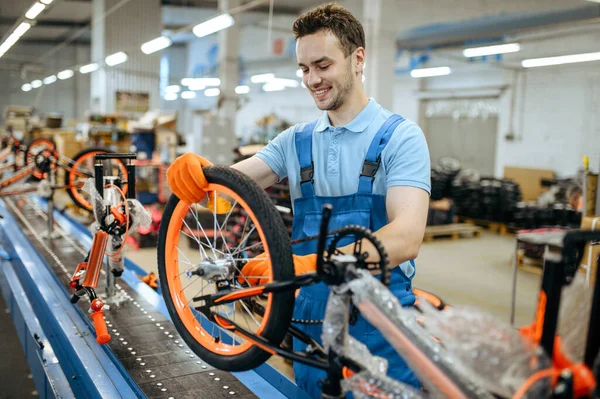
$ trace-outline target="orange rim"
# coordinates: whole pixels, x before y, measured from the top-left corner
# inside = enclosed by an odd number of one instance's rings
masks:
[[[26,159],[26,165],[30,164],[31,162],[35,162],[35,156],[42,151],[49,151],[56,160],[59,156],[54,143],[50,139],[41,138],[33,141],[27,149],[27,151],[25,155]],[[33,176],[39,179],[45,179],[47,174],[43,173],[37,170],[33,172]],[[40,151],[35,151],[35,154],[31,150],[35,148],[39,148],[43,146]],[[51,166],[56,170],[56,163]]]
[[[78,187],[76,179],[80,177],[86,179],[90,176],[78,171],[81,165],[91,160],[91,172],[93,176],[93,165],[94,157],[98,154],[105,154],[105,151],[93,151],[83,155],[71,164],[69,176],[69,190],[77,202],[90,212],[93,208],[92,204]],[[126,167],[123,163],[116,160],[116,162],[124,177],[127,176],[127,171]],[[122,188],[123,192],[127,192],[127,184],[124,184]],[[80,169],[85,170],[85,167]],[[84,184],[81,181],[81,186]]]
[[[229,356],[239,355],[254,346],[261,346],[246,337],[248,341],[231,345],[224,343],[220,339],[217,343],[214,333],[204,329],[197,317],[205,319],[204,315],[192,310],[191,299],[186,297],[184,291],[189,285],[187,281],[182,281],[181,275],[185,276],[178,267],[180,254],[179,241],[181,234],[191,230],[182,222],[186,214],[191,208],[181,200],[175,208],[169,222],[165,245],[165,267],[170,296],[173,302],[175,310],[186,329],[198,343],[208,350],[218,355]],[[264,245],[265,255],[270,259],[269,251],[264,233],[254,214],[247,204],[239,195],[228,188],[221,185],[210,183],[205,191],[211,191],[226,195],[237,203],[245,211],[252,221],[259,236]],[[260,336],[268,321],[272,303],[272,294],[267,294],[267,302],[262,319],[255,333]],[[267,282],[273,282],[272,268],[268,268]],[[254,292],[259,295],[262,291],[262,287],[258,286],[252,291],[245,289],[246,292]],[[217,317],[217,321],[225,322]],[[184,261],[180,263],[190,263]]]

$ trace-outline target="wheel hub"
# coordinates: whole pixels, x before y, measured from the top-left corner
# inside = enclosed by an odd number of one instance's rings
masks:
[[[186,276],[190,278],[195,275],[201,277],[206,280],[223,279],[231,278],[235,269],[233,260],[228,258],[212,259],[214,258],[207,257],[207,258],[187,271],[186,272]]]

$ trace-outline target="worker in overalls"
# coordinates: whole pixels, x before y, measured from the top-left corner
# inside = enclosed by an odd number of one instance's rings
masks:
[[[357,224],[373,231],[387,250],[392,269],[390,288],[404,306],[412,305],[415,299],[412,293],[411,280],[415,273],[415,260],[425,231],[430,190],[430,164],[427,144],[421,129],[414,123],[385,109],[365,94],[361,79],[365,62],[365,38],[362,26],[350,12],[338,5],[325,5],[312,10],[298,18],[293,26],[298,64],[303,74],[303,81],[319,109],[324,111],[321,117],[312,123],[298,124],[279,134],[254,156],[233,166],[265,188],[288,176],[294,214],[292,240],[318,234],[322,206],[328,203],[334,207],[329,230]],[[366,344],[372,354],[388,359],[388,377],[419,387],[419,382],[406,364],[376,329],[359,316],[349,332],[358,340]],[[293,318],[304,322],[296,325],[320,342],[324,313],[330,289],[323,283],[302,288],[298,293]],[[194,154],[185,154],[176,160],[169,170],[168,179],[175,194],[189,204],[202,199],[202,179],[197,175],[205,161]],[[313,398],[321,398],[318,381],[325,378],[325,372],[297,363],[293,367],[296,383]],[[293,248],[296,275],[316,270],[316,240],[297,244]],[[266,261],[249,261],[240,272],[249,276],[260,276],[268,270]],[[295,339],[294,350],[304,350],[304,345]],[[189,175],[190,170],[196,171],[194,176]]]

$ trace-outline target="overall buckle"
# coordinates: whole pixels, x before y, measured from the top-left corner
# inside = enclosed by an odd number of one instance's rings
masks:
[[[377,161],[373,162],[369,161],[364,161],[362,170],[361,175],[362,176],[371,177],[369,178],[374,178],[378,169],[380,165],[380,158],[378,158]]]
[[[300,183],[302,184],[304,183],[313,181],[314,173],[314,165],[312,162],[311,165],[307,167],[303,168],[301,168],[300,172],[300,176],[301,180]]]

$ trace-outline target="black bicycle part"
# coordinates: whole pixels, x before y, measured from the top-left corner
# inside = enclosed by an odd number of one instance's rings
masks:
[[[216,166],[203,167],[204,175],[209,183],[225,187],[241,198],[253,214],[253,222],[259,224],[264,236],[265,246],[271,255],[271,262],[278,267],[272,267],[273,281],[283,282],[294,279],[293,260],[289,236],[277,210],[272,204],[266,192],[240,172],[228,167]],[[172,194],[164,210],[159,234],[158,259],[159,276],[166,304],[175,326],[183,339],[193,351],[214,367],[227,371],[242,371],[252,369],[264,363],[272,355],[256,345],[251,345],[240,353],[230,356],[215,352],[212,348],[196,340],[179,315],[179,308],[174,301],[174,294],[170,286],[171,276],[167,274],[167,263],[166,256],[174,247],[168,248],[169,242],[168,235],[170,227],[177,226],[176,222],[171,223],[176,212],[183,213],[179,198]],[[263,319],[260,337],[278,345],[286,337],[294,306],[294,291],[289,289],[269,294],[270,302],[269,316],[267,320]]]
[[[326,353],[322,345],[313,338],[301,330],[291,324],[288,333],[293,337],[301,341],[307,345],[306,353],[310,355],[318,355],[324,358],[326,357]],[[265,316],[264,315],[264,306],[253,299],[249,298],[248,300],[244,300],[244,302],[249,309],[254,312],[261,317]]]
[[[240,300],[240,290],[219,291],[218,293],[199,296],[192,298],[192,302],[199,302],[202,304],[193,308],[209,318],[212,313],[211,307],[218,305],[222,305],[234,302]],[[319,276],[313,273],[309,273],[298,276],[294,276],[291,280],[265,284],[263,288],[262,294],[288,292],[320,281]],[[232,293],[238,294],[238,296],[228,300],[220,301],[220,299]],[[252,293],[251,296],[257,295],[256,293]]]
[[[344,365],[340,356],[338,356],[336,352],[330,349],[328,356],[329,363],[329,367],[327,370],[327,377],[323,380],[321,380],[321,389],[323,398],[342,398],[344,397],[341,385],[341,381],[344,377],[342,372]]]
[[[600,232],[576,230],[567,232],[563,239],[563,246],[561,255],[548,255],[544,265],[544,271],[542,277],[542,291],[546,298],[541,339],[540,344],[548,356],[552,357],[554,348],[555,336],[557,327],[562,290],[563,286],[569,284],[572,280],[582,257],[585,244],[600,239]],[[591,322],[599,320],[600,316],[598,313],[600,310],[596,307],[595,312],[591,312],[590,317]],[[588,345],[599,345],[598,338],[588,336]],[[586,356],[586,364],[590,367],[593,360],[589,358],[595,355]]]
[[[564,370],[560,375],[555,386],[552,391],[551,398],[554,399],[572,399],[574,396],[573,387],[574,389],[573,380],[573,373],[569,370]]]
[[[230,319],[222,315],[211,312],[209,319],[210,320],[216,323],[215,316],[228,324],[233,328],[228,328],[228,331],[234,332],[247,339],[258,344],[263,350],[267,349],[286,359],[301,363],[323,370],[328,370],[329,366],[328,362],[322,359],[309,357],[308,354],[299,352],[286,350],[274,345],[268,340],[247,331]]]
[[[342,252],[337,248],[340,241],[351,236],[356,237],[352,254],[357,260],[355,267],[374,271],[378,269],[381,273],[381,281],[385,286],[389,286],[390,276],[389,264],[387,252],[381,242],[370,230],[360,226],[354,225],[343,227],[335,234],[327,249],[327,255],[325,259],[324,268],[325,277],[323,278],[328,284],[339,285],[346,281],[345,270],[334,263],[334,255],[342,255]],[[367,262],[368,252],[362,252],[362,240],[367,239],[375,248],[379,256],[379,261],[373,261]],[[331,279],[327,282],[326,277]],[[345,273],[341,275],[340,270]]]

